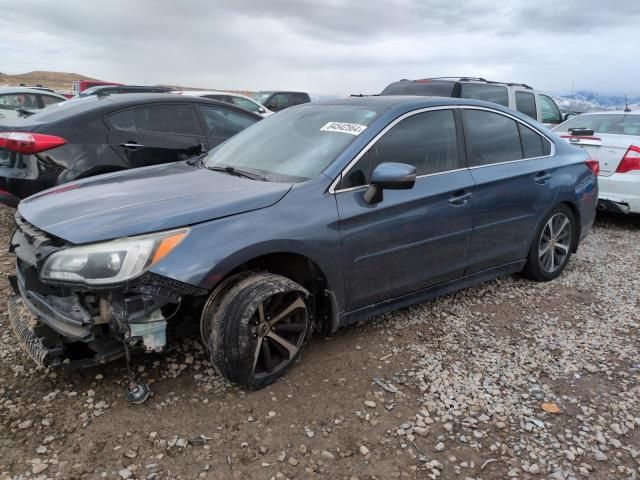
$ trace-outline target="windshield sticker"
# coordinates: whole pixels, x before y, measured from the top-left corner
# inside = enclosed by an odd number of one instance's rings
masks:
[[[334,122],[329,122],[322,127],[319,131],[335,132],[346,133],[357,136],[368,127],[364,125],[350,123]]]

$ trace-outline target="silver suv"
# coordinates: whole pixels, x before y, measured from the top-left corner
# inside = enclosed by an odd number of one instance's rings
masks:
[[[379,95],[406,95],[437,96],[475,99],[493,102],[518,111],[548,126],[553,126],[563,122],[564,118],[554,100],[549,96],[540,92],[525,84],[490,81],[482,78],[468,77],[436,77],[414,80],[403,79],[387,86]]]

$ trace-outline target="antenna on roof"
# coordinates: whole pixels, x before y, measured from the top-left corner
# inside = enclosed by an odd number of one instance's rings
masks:
[[[628,101],[626,93],[625,96],[625,107],[624,112],[626,113],[631,112],[631,110],[628,105]]]

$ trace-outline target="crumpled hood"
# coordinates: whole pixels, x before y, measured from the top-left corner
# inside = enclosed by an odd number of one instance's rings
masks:
[[[79,244],[147,233],[181,227],[271,206],[280,200],[291,189],[291,184],[257,181],[208,170],[182,162],[130,170],[74,182],[50,189],[30,197],[19,204],[18,210],[25,220],[40,229],[74,244]]]

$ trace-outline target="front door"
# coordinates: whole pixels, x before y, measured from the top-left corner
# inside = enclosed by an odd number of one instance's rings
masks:
[[[346,173],[335,191],[339,215],[348,309],[353,310],[397,296],[460,277],[464,273],[472,228],[474,205],[474,180],[464,164],[464,158],[456,126],[456,115],[452,109],[436,109],[413,114],[394,124]],[[382,202],[368,205],[363,198],[372,170],[382,162],[397,162],[415,165],[418,176],[415,186],[409,190],[384,190]]]

